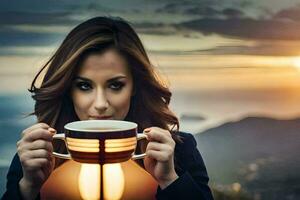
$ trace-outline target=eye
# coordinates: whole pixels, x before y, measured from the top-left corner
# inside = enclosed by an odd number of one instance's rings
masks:
[[[111,82],[113,83],[109,84],[109,88],[113,90],[117,91],[121,90],[124,86],[125,84],[123,82],[119,81],[114,81],[116,82]]]
[[[87,82],[81,81],[79,82],[77,82],[76,85],[77,88],[83,91],[86,91],[92,88],[91,84]]]

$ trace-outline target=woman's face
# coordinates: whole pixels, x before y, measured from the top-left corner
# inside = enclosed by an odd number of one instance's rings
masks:
[[[124,120],[130,108],[130,102],[133,90],[133,80],[125,59],[114,49],[110,49],[100,54],[91,54],[85,59],[76,77],[72,87],[71,94],[75,111],[80,120],[105,119]]]

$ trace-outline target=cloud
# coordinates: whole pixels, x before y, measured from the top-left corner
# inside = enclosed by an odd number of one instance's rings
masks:
[[[41,25],[50,25],[69,24],[73,24],[77,22],[78,21],[69,17],[71,13],[65,12],[40,13],[36,12],[0,12],[0,25],[18,25],[22,24]]]
[[[268,18],[261,19],[247,16],[247,8],[258,3],[248,0],[237,1],[232,0],[222,1],[216,0],[162,1],[152,2],[145,0],[140,13],[133,12],[133,16],[124,14],[124,18],[128,17],[136,29],[139,33],[152,34],[164,36],[168,35],[181,34],[187,37],[193,37],[189,33],[198,32],[206,34],[216,34],[231,38],[238,38],[262,41],[263,40],[300,40],[300,6],[282,10]],[[11,6],[8,0],[5,0],[0,4],[4,5],[5,9],[0,8],[0,43],[3,47],[38,46],[46,46],[59,41],[66,35],[69,29],[65,33],[51,31],[37,32],[36,28],[40,26],[51,26],[71,27],[96,14],[101,14],[107,11],[117,11],[111,13],[123,15],[119,12],[121,8],[114,5],[117,3],[95,2],[71,2],[68,0],[63,0],[61,5],[52,1],[48,0],[41,2],[37,0],[27,0],[33,4],[32,10],[28,4],[23,2],[18,5]],[[257,50],[259,53],[265,51],[273,55],[272,49],[265,45],[253,47],[238,46],[218,47],[210,52],[218,53],[224,50],[231,52],[239,51],[251,53]],[[170,22],[169,17],[159,17],[147,18],[147,16],[143,16],[144,10],[150,13],[176,14],[174,18],[177,24]],[[135,1],[128,1],[128,5],[124,7],[124,13],[127,13],[137,8],[130,7]],[[28,25],[35,27],[35,30],[31,29],[15,29],[12,27]],[[45,7],[51,9],[46,11],[41,9]],[[34,8],[40,8],[38,13],[33,8]],[[191,20],[181,22],[188,19]],[[287,48],[285,52],[289,52]]]
[[[174,26],[162,23],[154,23],[143,22],[139,23],[133,23],[133,26],[136,31],[140,34],[141,33],[155,35],[165,36],[174,35],[178,34],[178,31]]]
[[[259,42],[259,43],[249,46],[245,45],[223,45],[217,46],[213,48],[195,50],[177,51],[149,51],[149,52],[158,54],[175,55],[175,56],[180,55],[245,55],[268,56],[287,56],[298,57],[299,55],[299,50],[300,42],[297,42],[293,44],[289,43],[281,42],[283,43],[265,42]]]
[[[243,16],[244,14],[242,11],[234,8],[225,8],[222,12],[222,14],[228,18],[239,18]]]
[[[296,6],[298,7],[287,8],[289,9],[284,9],[280,11],[273,15],[275,16],[272,16],[276,19],[287,19],[292,20],[298,22],[300,21],[300,6]]]
[[[54,47],[52,46],[17,46],[11,47],[3,46],[5,47],[0,47],[0,56],[20,56],[24,57],[29,56],[48,56],[53,54],[54,50],[58,48],[58,45]],[[0,74],[3,75],[3,74],[4,73]],[[11,75],[10,73],[9,75]]]
[[[1,47],[8,46],[41,46],[50,45],[57,42],[58,41],[63,38],[63,34],[59,33],[45,33],[27,32],[19,30],[12,30],[9,28],[5,28],[7,29],[1,29],[0,32],[0,43]]]
[[[220,11],[212,7],[207,6],[201,7],[203,6],[197,6],[199,7],[194,7],[186,9],[184,12],[184,14],[200,15],[203,16],[218,16],[220,13]]]
[[[231,7],[226,7],[225,5],[219,6],[216,2],[210,1],[212,2],[186,2],[182,1],[184,2],[171,3],[167,4],[162,7],[157,9],[156,12],[166,14],[164,13],[175,14],[192,15],[197,16],[208,17],[210,18],[215,17],[219,18],[226,17],[224,18],[230,17],[228,18],[235,17],[239,17],[244,15],[243,10],[242,12],[239,8]],[[244,4],[237,6],[240,7],[247,7],[245,6],[249,4]]]
[[[223,1],[215,0],[200,0],[178,1],[175,0],[168,3],[162,5],[156,9],[156,12],[162,14],[180,14],[188,16],[194,16],[212,18],[236,17],[245,15],[245,13],[249,13],[249,11],[252,11],[251,16],[253,15],[253,8],[255,3],[253,1],[245,0],[227,0]]]
[[[202,19],[193,20],[181,23],[176,26],[179,28],[186,28],[194,31],[198,31],[204,34],[210,34],[214,33],[231,37],[250,39],[263,40],[300,40],[300,23],[298,23],[273,19],[263,19],[241,18],[218,19],[210,18],[200,18]]]
[[[250,46],[244,46],[240,45],[234,46],[218,46],[215,48],[204,50],[193,51],[194,53],[199,52],[197,53],[216,55],[252,55],[273,56],[299,56],[299,50],[300,42],[278,42],[280,43],[274,42],[258,42],[257,44]]]
[[[210,3],[206,2],[205,4],[200,2],[196,3],[197,2],[188,2],[182,1],[184,2],[171,3],[165,4],[163,7],[159,8],[154,12],[158,13],[181,14],[188,15],[207,16],[216,16],[220,14],[221,14],[221,12],[213,7],[211,1]]]
[[[175,26],[181,29],[186,28],[193,31],[197,31],[206,34],[213,34],[213,33],[229,37],[246,39],[263,40],[300,40],[300,5],[297,6],[283,9],[273,14],[268,17],[258,18],[260,17],[250,17],[245,14],[242,10],[232,7],[225,8],[219,11],[220,14],[214,16],[198,17],[198,19],[194,19],[186,22],[179,23]]]
[[[108,4],[107,1],[103,0],[99,1],[79,1],[61,0],[57,1],[49,0],[28,0],[24,1],[16,0],[1,0],[1,4],[0,11],[15,11],[30,12],[34,12],[38,11],[46,13],[49,12],[63,12],[68,11],[76,13],[77,11],[92,10],[97,9],[97,11],[111,11],[111,9],[107,9],[106,5],[112,5],[113,3]]]

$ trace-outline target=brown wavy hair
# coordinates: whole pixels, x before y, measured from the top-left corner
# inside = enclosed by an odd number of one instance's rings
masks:
[[[171,92],[156,72],[154,67],[150,62],[142,43],[137,34],[128,22],[120,18],[112,17],[95,17],[84,22],[75,27],[66,37],[60,46],[54,54],[44,66],[40,70],[35,77],[29,90],[32,94],[32,97],[35,101],[34,111],[31,115],[36,115],[39,122],[43,122],[54,128],[59,132],[63,132],[63,127],[66,123],[79,120],[75,112],[70,93],[73,81],[84,59],[89,55],[95,53],[100,53],[111,48],[116,49],[126,60],[129,68],[133,76],[134,94],[131,99],[130,109],[125,120],[137,123],[139,131],[151,126],[157,126],[169,130],[172,134],[174,140],[180,142],[180,138],[176,133],[179,128],[179,123],[178,119],[168,107],[171,97]],[[65,149],[63,144],[55,145],[55,149],[61,152]],[[43,78],[40,86],[36,88],[37,80]],[[46,69],[44,77],[41,76]]]

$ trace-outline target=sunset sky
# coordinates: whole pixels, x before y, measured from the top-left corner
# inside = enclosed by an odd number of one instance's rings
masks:
[[[252,99],[250,107],[256,105],[255,109],[244,108],[248,112],[269,111],[273,114],[295,114],[300,113],[297,103],[300,98],[298,94],[300,83],[300,0],[192,0],[188,1],[170,0],[117,0],[81,1],[61,0],[57,1],[49,0],[0,0],[0,90],[1,94],[25,92],[34,74],[52,54],[62,41],[68,32],[77,24],[91,17],[102,15],[120,16],[131,22],[139,34],[149,54],[152,61],[170,84],[172,91],[185,91],[192,90],[196,93],[213,96],[216,101],[224,101],[229,109],[231,102],[248,102]],[[217,104],[206,107],[208,112],[216,109],[212,117],[219,113]],[[214,100],[205,98],[208,104]],[[285,108],[277,108],[285,104]]]

